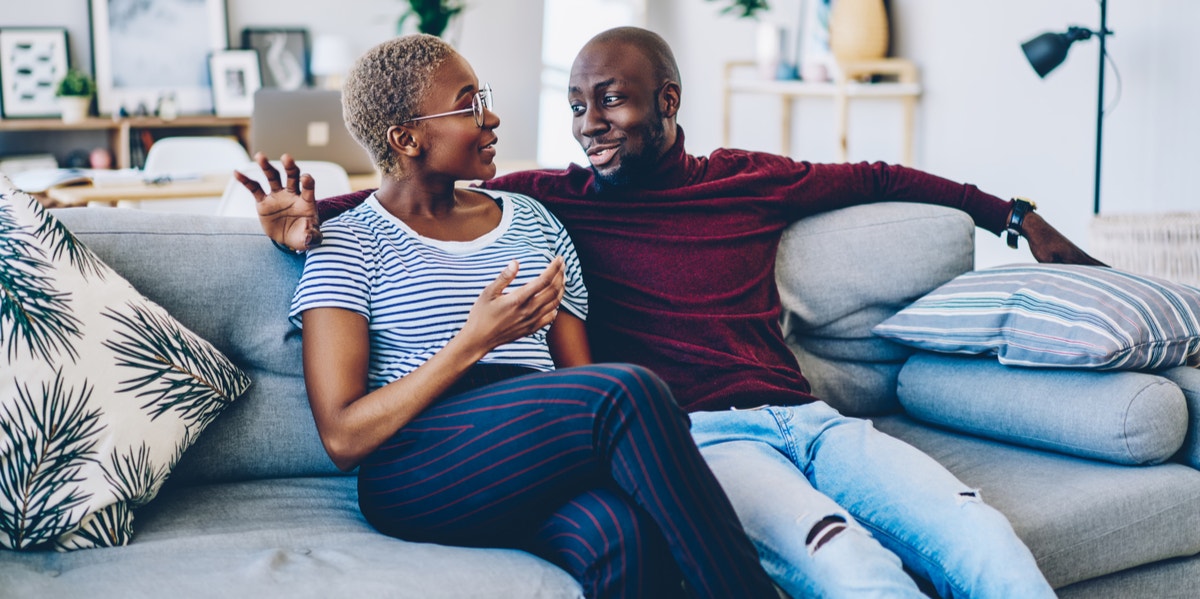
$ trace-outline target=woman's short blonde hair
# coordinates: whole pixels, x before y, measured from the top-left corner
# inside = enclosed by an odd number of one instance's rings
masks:
[[[455,50],[439,37],[425,34],[414,34],[391,39],[370,49],[356,61],[345,82],[342,95],[343,114],[347,127],[353,136],[370,154],[383,173],[394,176],[400,174],[397,156],[388,146],[386,133],[389,126],[398,125],[418,116],[417,111],[435,71],[450,57],[456,54]]]

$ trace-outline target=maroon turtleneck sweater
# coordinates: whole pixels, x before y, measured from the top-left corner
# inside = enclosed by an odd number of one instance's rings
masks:
[[[566,169],[518,172],[486,182],[482,186],[530,195],[546,204],[569,230],[582,264],[590,302],[588,330],[595,360],[631,362],[651,368],[669,384],[678,402],[688,411],[798,404],[815,400],[782,334],[779,322],[781,309],[774,276],[775,256],[783,228],[806,216],[843,207],[881,201],[902,201],[940,204],[960,209],[972,216],[976,224],[997,234],[1002,232],[1011,204],[975,188],[907,168],[882,164],[814,164],[765,153],[721,149],[704,158],[686,154],[682,129],[646,185],[604,191],[595,186],[592,170],[575,165]],[[363,201],[369,191],[321,200],[318,205],[322,221]]]

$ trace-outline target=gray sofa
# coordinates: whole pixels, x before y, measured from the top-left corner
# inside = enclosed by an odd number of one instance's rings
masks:
[[[158,497],[136,513],[134,541],[126,547],[58,553],[0,551],[0,597],[416,597],[578,597],[580,588],[563,571],[520,551],[459,548],[404,542],[375,533],[357,512],[355,478],[338,472],[325,455],[313,425],[303,387],[299,335],[284,318],[303,259],[275,249],[253,221],[91,208],[58,210],[54,214],[131,283],[233,359],[254,380],[250,390],[217,419],[186,454]],[[900,413],[896,382],[911,351],[870,336],[870,327],[915,298],[971,266],[973,228],[963,214],[935,207],[879,205],[839,211],[809,219],[790,229],[781,249],[779,274],[792,342],[817,392],[845,411],[875,415],[877,426],[929,452],[1006,514],[1063,597],[1195,597],[1200,563],[1200,472],[1180,460],[1149,467],[1120,466],[985,440],[924,425]],[[1199,387],[1188,372],[1178,376],[1195,414]],[[1197,443],[1191,432],[1181,456]]]

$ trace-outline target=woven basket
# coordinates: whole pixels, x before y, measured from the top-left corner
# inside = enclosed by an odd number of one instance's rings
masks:
[[[1153,276],[1184,284],[1200,287],[1200,212],[1177,212],[1175,213],[1103,215],[1095,217],[1091,222],[1089,253],[1113,267],[1131,272]]]

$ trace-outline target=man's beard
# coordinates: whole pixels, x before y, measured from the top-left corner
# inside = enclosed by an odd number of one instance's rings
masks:
[[[657,151],[666,134],[661,118],[657,118],[647,125],[647,134],[644,138],[644,143],[638,152],[621,157],[620,165],[616,169],[602,174],[596,167],[592,167],[595,178],[596,187],[602,191],[637,185],[645,180],[656,169],[659,156]]]

